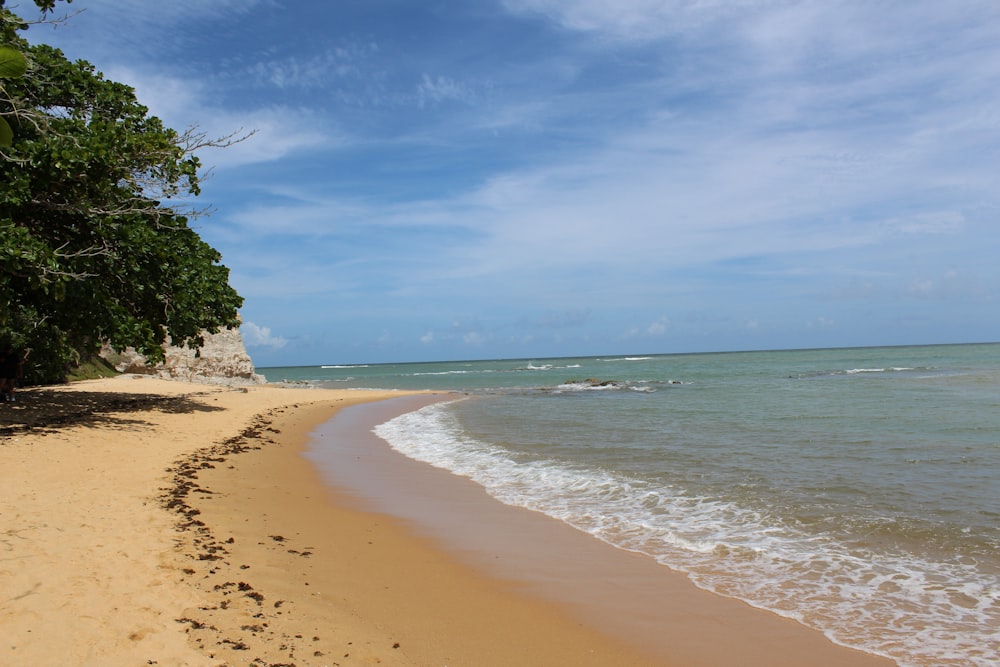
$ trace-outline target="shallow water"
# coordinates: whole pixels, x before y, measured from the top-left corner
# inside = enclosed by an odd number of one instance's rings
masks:
[[[819,629],[838,642],[892,657],[905,665],[995,665],[1000,656],[1000,345],[941,346],[383,365],[340,368],[263,369],[270,380],[302,380],[335,386],[452,389],[466,393],[459,401],[434,405],[383,424],[376,432],[404,454],[474,479],[502,502],[538,510],[622,548],[641,552],[687,574],[700,586],[797,619]]]

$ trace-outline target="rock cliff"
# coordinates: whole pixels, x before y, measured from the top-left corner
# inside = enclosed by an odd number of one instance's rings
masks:
[[[130,348],[121,353],[116,352],[106,345],[100,355],[114,366],[118,372],[153,375],[159,377],[214,384],[262,384],[266,381],[263,376],[256,374],[253,364],[247,352],[238,329],[225,329],[216,334],[205,334],[203,347],[199,351],[168,345],[165,350],[165,361],[155,365],[148,365],[145,357]]]

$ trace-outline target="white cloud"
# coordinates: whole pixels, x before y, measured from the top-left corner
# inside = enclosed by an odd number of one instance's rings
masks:
[[[911,280],[904,290],[905,295],[914,299],[957,302],[966,300],[978,303],[994,301],[996,292],[995,281],[987,281],[978,276],[965,273],[952,269],[943,272],[939,275],[922,276]]]
[[[835,320],[824,316],[820,316],[809,321],[805,324],[807,329],[830,329],[836,326]]]
[[[199,154],[205,167],[230,167],[276,160],[298,150],[314,150],[343,142],[326,122],[308,110],[277,106],[244,110],[212,106],[213,96],[204,81],[152,73],[125,66],[108,68],[106,78],[127,84],[135,89],[137,99],[168,126],[180,131],[194,126],[209,139],[218,139],[234,134],[241,136],[254,133],[242,141],[222,150],[207,148]]]
[[[651,337],[656,337],[663,336],[667,331],[670,326],[670,320],[664,316],[649,325],[646,330],[646,334]]]
[[[433,77],[425,73],[422,78],[417,90],[418,103],[420,107],[450,101],[455,101],[465,103],[475,102],[476,96],[472,88],[449,77],[441,76]]]
[[[465,344],[475,346],[482,346],[489,338],[478,332],[471,331],[463,334],[462,339]]]
[[[239,135],[254,132],[246,140],[222,150],[207,149],[201,157],[204,165],[224,168],[257,163],[274,161],[295,152],[335,147],[343,142],[343,138],[329,132],[330,128],[313,113],[306,110],[280,107],[273,107],[240,113],[235,111],[217,112],[207,109],[202,117],[211,119],[209,123],[203,123],[198,126],[212,138],[223,137],[235,132]]]
[[[756,330],[747,313],[762,313],[758,332],[774,332],[777,320],[755,297],[769,304],[836,299],[837,331],[851,328],[850,308],[915,299],[954,300],[996,292],[995,266],[987,255],[994,237],[996,155],[1000,149],[1000,52],[993,37],[1000,9],[985,1],[946,6],[925,0],[837,0],[500,0],[516,16],[463,24],[462,38],[406,42],[404,59],[392,13],[361,3],[373,29],[363,35],[344,26],[302,26],[303,40],[223,39],[204,18],[243,8],[241,3],[180,2],[162,9],[143,1],[141,20],[103,0],[90,3],[122,17],[124,40],[105,39],[107,26],[86,38],[94,53],[118,53],[108,77],[135,85],[140,100],[174,128],[197,123],[212,137],[255,128],[259,134],[229,150],[204,153],[204,163],[222,168],[275,161],[274,168],[241,170],[206,183],[205,199],[221,210],[206,226],[206,239],[222,250],[240,292],[291,310],[327,305],[328,318],[350,311],[366,345],[400,311],[417,312],[393,341],[490,346],[535,331],[584,337],[613,320],[636,341],[669,334],[671,344],[683,338],[686,319],[657,318],[662,310],[724,313],[740,334]],[[491,58],[479,56],[497,28],[524,27],[524,17],[539,18],[526,42]],[[202,60],[155,56],[164,28],[175,31],[170,55],[197,44]],[[242,25],[272,36],[274,14],[263,10]],[[427,328],[460,312],[474,325]],[[800,329],[812,315],[789,309],[787,319]],[[188,32],[176,28],[185,12],[196,12]],[[818,332],[833,322],[820,317],[808,325]],[[962,267],[965,277],[946,274],[953,265]]]
[[[731,12],[744,5],[752,5],[756,3],[736,0],[725,3],[713,2],[691,2],[687,0],[504,0],[504,4],[509,10],[517,13],[542,15],[569,29],[590,32],[599,32],[627,39],[649,39],[680,31],[689,24],[703,21],[721,11]]]
[[[661,316],[654,321],[644,326],[631,326],[625,333],[621,335],[621,339],[642,338],[659,338],[665,335],[671,326],[671,320],[665,316]]]
[[[890,230],[908,234],[942,234],[959,232],[963,228],[966,218],[960,211],[928,211],[908,217],[893,218],[885,223]]]
[[[174,0],[168,3],[160,2],[138,1],[124,11],[119,0],[77,0],[73,4],[61,6],[71,15],[78,10],[84,12],[70,21],[85,20],[94,22],[94,28],[99,28],[123,38],[141,39],[147,35],[147,30],[161,36],[167,27],[176,24],[188,24],[195,20],[220,19],[257,11],[263,6],[273,5],[276,0],[215,0],[209,4],[201,0]],[[149,48],[155,48],[156,44],[149,44]]]
[[[275,349],[283,348],[289,342],[285,338],[273,335],[269,327],[262,327],[250,321],[245,321],[241,324],[240,331],[245,343],[248,347],[269,347]]]
[[[301,88],[319,88],[337,80],[363,78],[363,63],[379,50],[374,43],[353,42],[314,54],[279,58],[263,58],[249,67],[250,74],[261,84],[275,86],[282,89]]]
[[[71,4],[57,4],[56,17],[69,16],[69,21],[53,26],[35,26],[28,32],[29,39],[50,43],[56,40],[72,59],[83,58],[103,69],[106,63],[113,62],[122,52],[130,54],[135,60],[156,59],[162,55],[167,34],[173,46],[186,44],[191,27],[214,21],[224,21],[231,23],[242,16],[260,11],[262,7],[273,6],[277,0],[174,0],[170,2],[135,0],[124,6],[120,0],[77,0]],[[29,17],[33,13],[23,6],[32,3],[21,3],[24,16]]]

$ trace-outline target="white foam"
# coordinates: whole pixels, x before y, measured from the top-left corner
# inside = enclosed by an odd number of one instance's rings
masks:
[[[478,370],[454,370],[430,372],[418,372],[410,374],[410,376],[432,376],[455,375],[459,375],[476,374],[498,372],[491,369],[480,369]]]
[[[545,513],[621,548],[647,554],[667,566],[687,572],[698,585],[796,619],[823,631],[835,641],[895,658],[902,664],[968,665],[977,667],[1000,664],[1000,641],[984,640],[982,628],[1000,628],[1000,581],[977,572],[973,566],[959,563],[931,563],[906,554],[886,555],[851,549],[827,536],[806,533],[777,519],[719,499],[692,496],[681,490],[610,472],[546,460],[522,461],[503,448],[467,437],[446,403],[432,405],[375,427],[375,433],[407,456],[473,479],[501,502]]]

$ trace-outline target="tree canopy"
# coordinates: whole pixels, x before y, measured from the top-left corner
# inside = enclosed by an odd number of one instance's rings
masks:
[[[221,255],[200,238],[179,206],[168,201],[199,194],[199,161],[193,151],[211,143],[193,129],[179,134],[148,113],[129,86],[107,80],[86,61],[70,62],[60,50],[44,45],[31,46],[16,33],[27,24],[4,7],[0,0],[0,116],[10,130],[0,133],[0,342],[33,349],[28,365],[40,380],[54,380],[68,361],[107,342],[119,350],[131,345],[154,360],[160,358],[167,337],[175,344],[201,345],[201,333],[239,325],[237,311],[243,300],[228,283],[229,270],[220,263]],[[52,10],[55,0],[35,0],[42,11]]]

